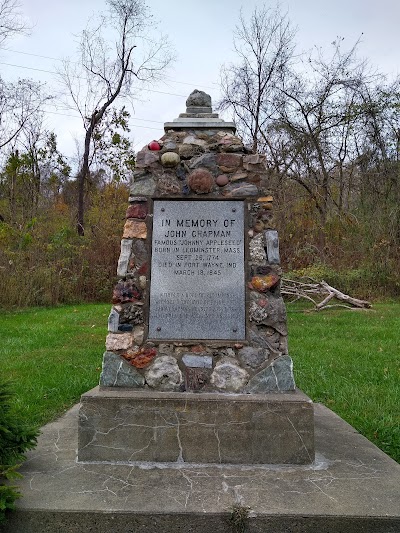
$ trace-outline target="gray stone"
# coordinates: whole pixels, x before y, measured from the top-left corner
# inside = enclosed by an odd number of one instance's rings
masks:
[[[216,365],[210,380],[211,384],[220,390],[228,392],[237,392],[242,390],[247,382],[249,377],[249,375],[245,369],[241,368],[235,359],[228,357],[222,357],[220,361]]]
[[[257,265],[261,265],[266,264],[266,253],[264,247],[263,233],[259,233],[254,237],[250,240],[249,249],[251,262]]]
[[[143,343],[144,337],[144,326],[136,325],[133,329],[132,331],[133,341],[136,345],[140,345]]]
[[[246,346],[238,351],[238,355],[239,359],[243,365],[254,369],[258,367],[262,364],[268,359],[269,355],[268,351],[262,348],[257,348],[249,346]]]
[[[238,182],[240,183],[236,183],[228,184],[223,190],[223,195],[227,197],[241,197],[254,196],[258,196],[259,192],[258,188],[253,184]]]
[[[252,394],[259,394],[273,392],[283,392],[295,390],[295,385],[293,373],[293,366],[292,359],[287,355],[276,358],[269,366],[253,376],[246,387],[246,392]]]
[[[139,325],[143,324],[143,311],[142,306],[135,304],[127,304],[129,305],[124,305],[120,313],[120,323],[129,323],[133,325]]]
[[[147,250],[146,245],[144,240],[138,239],[134,239],[132,243],[132,253],[131,258],[136,266],[141,265],[147,260]]]
[[[272,327],[282,335],[287,335],[286,314],[286,309],[282,297],[270,292],[267,294],[262,296],[258,293],[254,291],[250,293],[250,299],[251,301],[249,307],[250,320],[260,325],[260,324]]]
[[[204,150],[201,145],[195,144],[181,144],[179,147],[179,154],[181,158],[186,159],[190,159],[200,154],[205,151]]]
[[[183,377],[176,360],[173,356],[163,355],[155,359],[151,366],[148,369],[145,374],[146,382],[151,387],[163,391],[174,391],[179,389],[183,381]]]
[[[100,387],[125,387],[134,388],[143,387],[145,383],[144,377],[131,365],[120,356],[111,352],[104,352],[102,370],[100,377]]]
[[[108,317],[108,331],[112,333],[116,333],[118,332],[119,320],[119,313],[113,308],[112,308]]]
[[[189,353],[185,353],[182,358],[183,363],[188,367],[195,368],[212,368],[212,356],[202,355],[196,355]]]
[[[132,239],[121,239],[121,249],[117,269],[117,276],[122,277],[126,275],[128,269],[132,246]]]
[[[279,346],[278,348],[281,353],[287,355],[288,353],[288,339],[286,335],[281,335],[280,338]]]
[[[147,149],[138,152],[136,158],[136,168],[141,169],[141,168],[145,168],[156,162],[158,162],[160,158],[159,152],[157,151],[151,151]]]
[[[212,112],[206,113],[201,113],[189,112],[193,109],[200,109],[198,108],[187,108],[187,112],[179,114],[179,118],[183,118],[190,119],[192,118],[197,119],[201,118],[202,119],[215,119],[220,117],[217,113],[210,113]],[[211,111],[211,108],[208,109]],[[204,108],[202,109],[206,109],[208,108]]]
[[[268,262],[272,264],[280,264],[279,241],[278,232],[274,230],[265,230],[266,251],[267,251]]]
[[[178,179],[182,181],[186,179],[186,170],[184,165],[182,164],[175,169],[176,177],[177,175]]]
[[[157,191],[159,195],[164,196],[170,196],[176,195],[181,193],[182,183],[174,176],[167,174],[163,174],[158,181],[157,187]]]
[[[145,179],[138,181],[133,182],[130,188],[130,193],[132,196],[139,195],[144,195],[149,196],[153,195],[156,189],[156,183],[154,179],[149,177]]]
[[[225,146],[222,147],[222,151],[227,152],[233,153],[237,152],[241,152],[245,149],[244,148],[243,144],[240,144],[236,143],[234,144],[233,144]]]
[[[215,174],[217,173],[216,155],[212,153],[206,153],[199,156],[194,159],[190,162],[189,167],[192,169],[202,168],[206,168]]]
[[[177,145],[175,141],[167,141],[163,146],[163,151],[173,151],[177,149]]]
[[[278,356],[283,354],[274,346],[273,337],[271,338],[267,331],[268,328],[260,327],[256,327],[252,326],[249,330],[249,339],[251,343],[264,349],[267,358]],[[275,332],[276,335],[280,333]]]
[[[207,115],[207,116],[211,115],[211,118],[218,118],[218,114],[216,113],[212,113],[212,107],[210,106],[191,106],[186,108],[186,113],[182,113],[178,116],[182,117],[187,118],[189,114],[189,119],[193,116],[203,115]]]
[[[158,353],[161,355],[172,355],[174,351],[174,346],[171,344],[165,344],[161,343],[163,344],[159,344],[158,349]]]
[[[195,89],[189,96],[186,101],[186,107],[212,107],[212,103],[211,96],[203,91]]]
[[[136,170],[132,173],[133,181],[137,180],[138,181],[146,177],[149,177],[149,172],[147,168],[142,169]],[[142,200],[135,198],[134,201],[147,201],[147,198],[142,199]]]

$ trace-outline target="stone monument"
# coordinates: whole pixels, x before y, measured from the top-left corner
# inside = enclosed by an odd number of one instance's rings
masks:
[[[80,413],[78,459],[82,461],[146,461],[204,463],[268,463],[305,464],[314,461],[314,423],[312,401],[295,388],[292,361],[288,352],[286,314],[280,291],[279,241],[275,226],[264,156],[250,153],[235,134],[235,124],[220,119],[212,110],[210,96],[196,89],[188,98],[186,112],[165,125],[165,134],[160,140],[151,142],[138,153],[123,233],[112,307],[99,387],[83,395]]]

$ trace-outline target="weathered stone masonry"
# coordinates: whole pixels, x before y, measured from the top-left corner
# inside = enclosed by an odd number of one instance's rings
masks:
[[[117,272],[119,280],[114,289],[106,343],[100,387],[146,388],[161,391],[227,392],[260,394],[291,391],[295,389],[291,359],[288,354],[287,339],[286,312],[280,292],[280,276],[278,235],[274,227],[271,197],[268,190],[264,156],[248,152],[236,135],[234,125],[223,121],[211,109],[211,98],[200,91],[194,91],[188,98],[186,111],[172,122],[165,124],[165,135],[158,141],[153,141],[138,153],[121,245],[121,251]],[[245,203],[245,219],[246,333],[245,338],[222,340],[195,339],[191,340],[174,339],[160,340],[148,338],[153,204],[157,200],[231,200]]]

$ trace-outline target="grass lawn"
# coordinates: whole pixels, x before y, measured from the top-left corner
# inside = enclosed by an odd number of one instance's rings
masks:
[[[288,305],[289,351],[294,361],[294,368],[297,385],[316,402],[323,403],[352,425],[361,433],[400,463],[400,303],[395,304],[375,304],[371,310],[352,311],[348,310],[329,310],[317,313],[298,312],[299,307]]]
[[[101,369],[102,357],[107,329],[107,319],[110,309],[110,304],[89,304],[91,305],[66,306],[55,308],[30,308],[15,312],[0,312],[0,376],[12,380],[17,396],[18,407],[30,422],[41,425],[53,419],[77,402],[81,394],[97,385]]]
[[[324,403],[400,463],[400,304],[376,304],[372,310],[364,311],[333,310],[317,313],[299,312],[299,307],[288,306],[289,336],[289,353],[293,357],[297,385],[315,401]],[[0,375],[12,380],[17,394],[17,407],[31,423],[41,425],[53,419],[78,401],[81,394],[98,384],[106,331],[107,318],[110,308],[110,304],[85,305],[21,310],[17,312],[0,312]]]

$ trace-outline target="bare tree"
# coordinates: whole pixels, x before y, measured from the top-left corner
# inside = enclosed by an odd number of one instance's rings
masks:
[[[76,64],[69,61],[65,61],[61,77],[74,106],[79,112],[82,118],[85,130],[84,149],[77,178],[78,184],[78,200],[77,229],[79,235],[84,235],[84,205],[85,185],[88,179],[93,150],[94,134],[103,120],[107,111],[114,103],[116,99],[131,98],[135,92],[135,82],[146,82],[158,80],[172,59],[169,42],[163,35],[154,41],[149,37],[152,19],[143,0],[107,0],[108,13],[100,17],[96,24],[92,23],[81,33],[79,43],[80,63]],[[104,36],[106,30],[114,32],[114,45],[110,44]]]
[[[240,16],[240,21],[234,32],[234,47],[238,59],[237,63],[223,66],[221,73],[221,87],[223,96],[218,108],[232,110],[238,131],[255,154],[258,150],[267,151],[269,139],[266,134],[268,126],[275,115],[275,100],[277,89],[282,83],[293,55],[295,31],[291,26],[286,14],[282,14],[278,4],[273,10],[264,6],[256,7],[247,21],[241,11]]]
[[[11,83],[6,81],[0,77],[0,150],[15,140],[29,120],[38,112],[42,105],[49,97],[44,95],[43,85],[28,79],[21,79],[16,82]],[[17,0],[0,0],[0,48],[3,47],[7,40],[17,35],[23,34],[28,32],[29,28],[20,11],[20,2]]]
[[[356,55],[357,44],[347,51],[341,50],[341,38],[334,42],[334,54],[326,60],[318,50],[316,57],[310,56],[307,61],[307,69],[303,64],[303,72],[299,74],[292,73],[289,81],[280,88],[279,117],[273,128],[285,136],[287,149],[284,171],[288,178],[297,182],[307,193],[319,212],[323,225],[326,221],[330,205],[334,205],[339,211],[343,208],[345,180],[351,173],[351,163],[356,157],[355,137],[361,116],[364,111],[362,105],[362,95],[373,77],[368,75],[365,62],[359,61]]]
[[[0,47],[4,45],[5,41],[14,36],[25,33],[29,28],[20,11],[21,6],[19,0],[0,0]]]
[[[13,142],[28,124],[35,114],[39,113],[43,105],[53,97],[46,95],[44,91],[44,84],[39,83],[29,79],[20,79],[16,82],[6,82],[0,78],[0,149]]]

